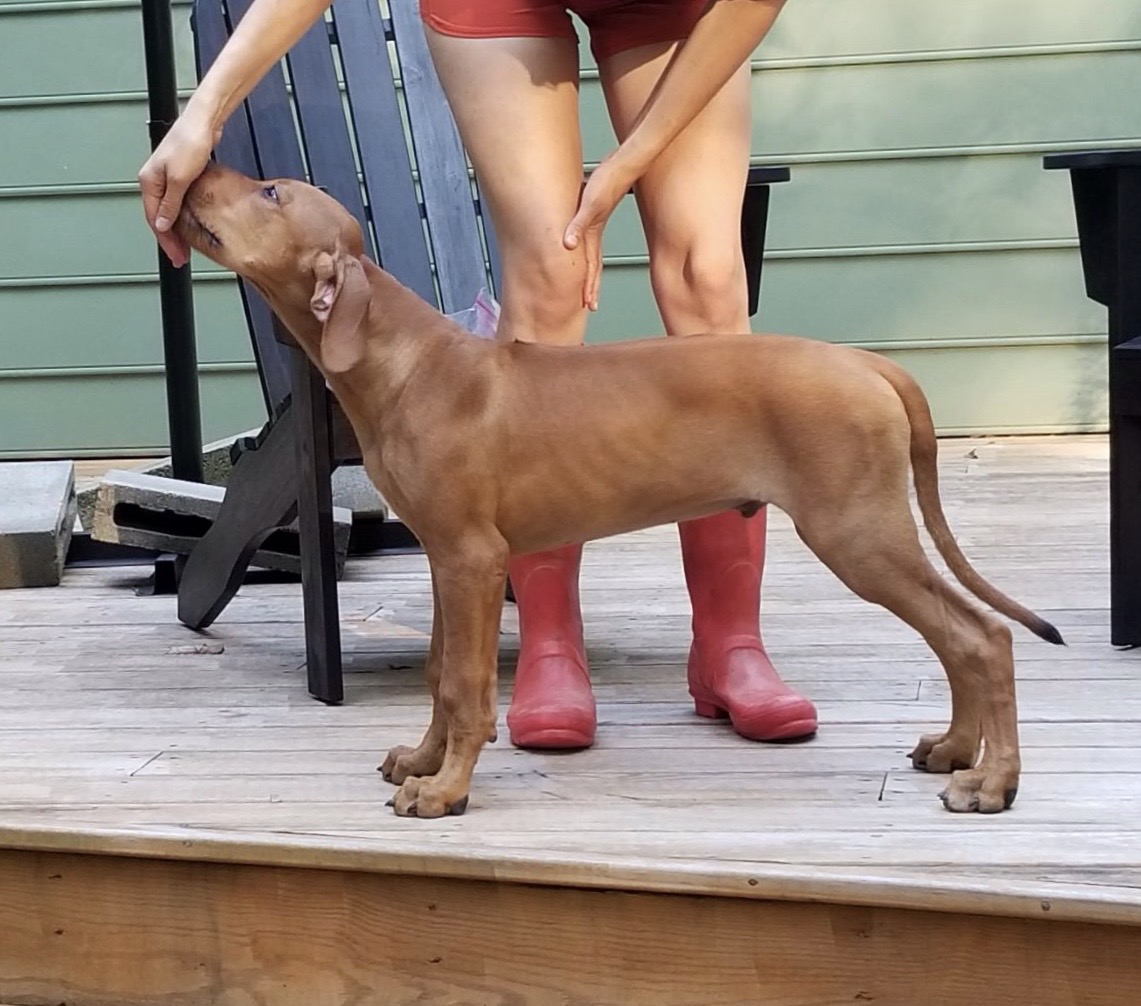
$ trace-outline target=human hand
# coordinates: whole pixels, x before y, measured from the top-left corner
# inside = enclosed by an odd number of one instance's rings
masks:
[[[612,155],[600,163],[590,176],[581,194],[579,208],[565,230],[563,242],[568,251],[582,247],[586,262],[586,275],[584,283],[583,304],[592,311],[597,310],[602,266],[601,240],[604,227],[617,205],[630,189],[635,177]]]
[[[189,246],[171,230],[179,214],[186,191],[207,166],[213,148],[221,136],[221,130],[212,126],[208,118],[194,113],[189,108],[175,122],[138,174],[146,220],[156,235],[159,245],[176,268],[185,265],[190,256]]]

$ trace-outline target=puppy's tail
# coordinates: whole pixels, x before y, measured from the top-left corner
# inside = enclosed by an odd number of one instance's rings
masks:
[[[911,376],[899,366],[877,354],[870,354],[875,368],[895,390],[905,409],[910,424],[910,457],[919,508],[926,528],[938,551],[961,584],[979,598],[996,610],[1016,621],[1044,640],[1056,645],[1066,645],[1056,627],[1000,591],[975,570],[961,549],[948,524],[941,503],[938,481],[936,434],[928,403],[922,391]]]

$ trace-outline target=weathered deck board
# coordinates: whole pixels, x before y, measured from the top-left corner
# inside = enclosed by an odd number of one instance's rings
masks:
[[[588,546],[581,587],[601,722],[596,748],[571,756],[519,752],[502,739],[481,760],[468,815],[442,822],[399,821],[382,805],[391,791],[374,769],[387,746],[416,740],[429,715],[421,674],[430,623],[430,588],[422,555],[353,562],[341,589],[348,703],[327,709],[304,694],[299,589],[288,584],[247,586],[210,632],[194,635],[175,622],[173,599],[134,596],[137,569],[71,571],[59,590],[5,593],[0,610],[0,845],[350,869],[412,870],[430,875],[877,904],[1141,923],[1141,655],[1108,646],[1106,444],[1102,437],[944,442],[940,465],[946,509],[964,547],[985,576],[1056,622],[1071,646],[1060,650],[1017,631],[1025,775],[1016,809],[996,818],[950,816],[935,799],[943,780],[911,772],[905,756],[919,733],[943,727],[949,698],[939,667],[912,630],[851,596],[802,546],[783,517],[775,514],[764,601],[768,644],[785,675],[819,702],[821,734],[807,745],[755,746],[693,715],[684,684],[688,613],[675,530],[663,528]],[[509,606],[504,618],[501,709],[506,709],[515,644],[515,611]],[[188,652],[200,642],[222,652]]]

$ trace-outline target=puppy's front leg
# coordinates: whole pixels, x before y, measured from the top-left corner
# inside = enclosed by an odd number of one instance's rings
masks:
[[[444,642],[443,619],[435,573],[432,569],[433,613],[432,632],[425,672],[433,703],[430,725],[418,746],[414,748],[401,745],[392,748],[380,768],[385,780],[400,786],[410,777],[435,775],[443,764],[447,740],[447,720],[441,705],[440,694]]]
[[[438,618],[442,618],[443,654],[437,706],[446,723],[447,737],[443,763],[435,776],[407,778],[395,795],[393,803],[397,815],[433,818],[465,811],[473,772],[483,745],[495,738],[497,717],[496,680],[499,632],[506,578],[507,546],[497,535],[475,540],[469,535],[452,543],[447,553],[430,552],[437,590]]]

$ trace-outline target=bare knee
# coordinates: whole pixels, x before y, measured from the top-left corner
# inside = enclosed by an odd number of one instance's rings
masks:
[[[732,334],[748,330],[746,274],[740,249],[727,243],[719,246],[656,249],[651,261],[651,281],[655,297],[668,331],[673,335],[707,332]]]
[[[530,248],[513,255],[504,264],[503,308],[500,323],[500,334],[503,339],[563,345],[577,345],[583,341],[586,323],[586,312],[582,302],[585,274],[584,260],[578,252],[567,252],[553,239],[541,248]]]

